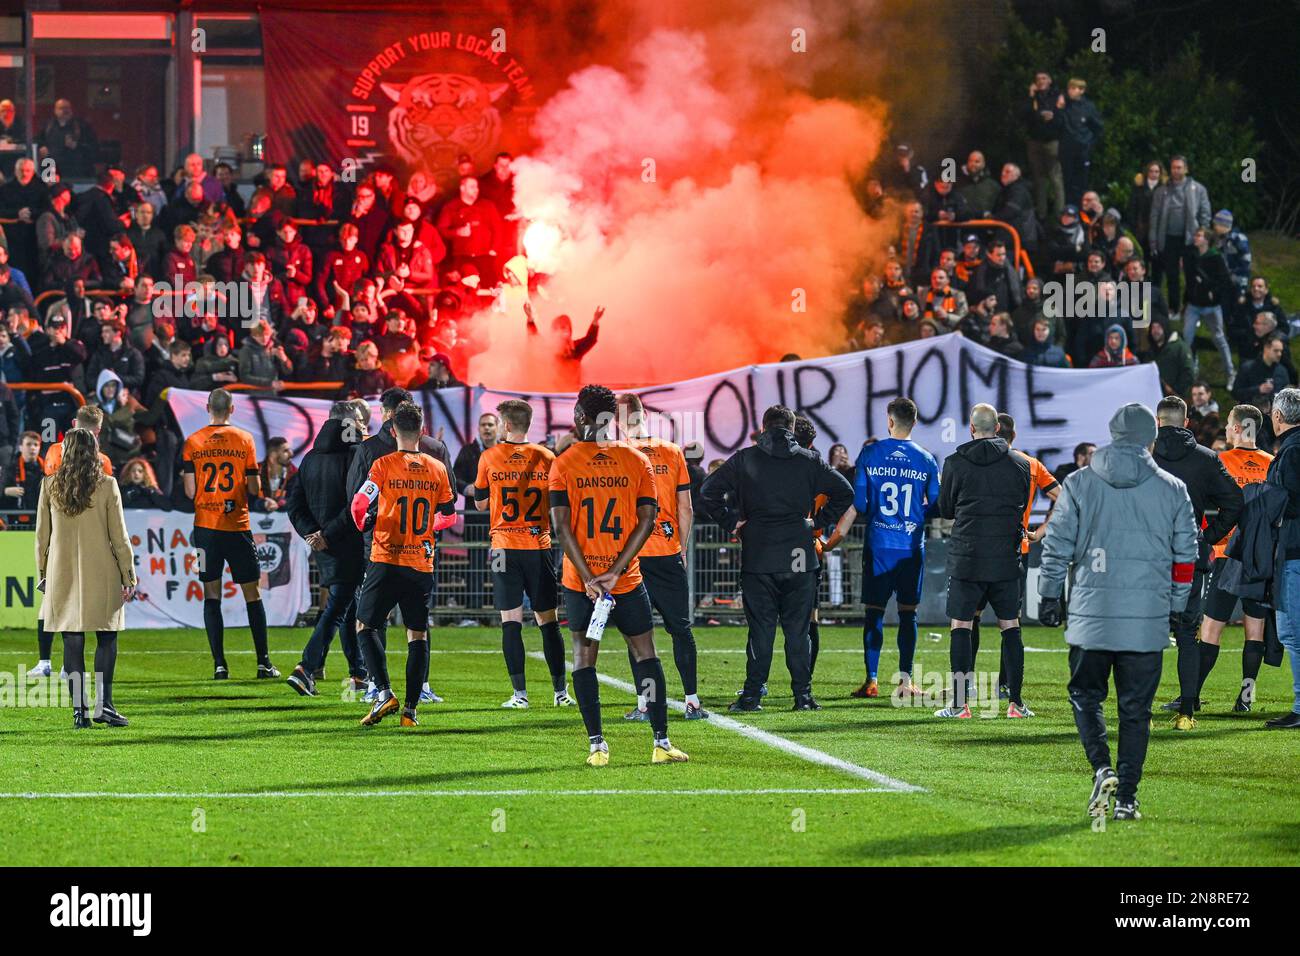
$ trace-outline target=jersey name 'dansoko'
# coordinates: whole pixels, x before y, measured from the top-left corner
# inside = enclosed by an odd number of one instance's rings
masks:
[[[629,487],[630,482],[628,476],[608,475],[586,476],[579,475],[574,477],[575,485],[579,488],[604,488]]]

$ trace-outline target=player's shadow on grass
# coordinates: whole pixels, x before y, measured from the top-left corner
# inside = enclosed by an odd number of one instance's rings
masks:
[[[1082,823],[1025,824],[988,827],[981,829],[948,833],[890,837],[869,841],[847,848],[842,852],[856,860],[876,862],[889,862],[894,859],[902,859],[910,865],[932,861],[947,865],[960,864],[964,854],[989,853],[1037,844],[1062,836],[1087,831],[1087,820]]]
[[[522,767],[496,769],[486,768],[365,778],[340,779],[336,778],[318,782],[296,780],[286,784],[270,785],[254,788],[256,792],[286,792],[339,790],[343,791],[354,790],[366,791],[388,789],[418,788],[462,782],[484,778],[491,779],[521,775],[534,775],[548,773],[545,769]],[[510,789],[498,787],[493,789]]]

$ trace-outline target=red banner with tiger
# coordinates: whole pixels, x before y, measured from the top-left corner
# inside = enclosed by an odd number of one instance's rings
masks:
[[[528,148],[531,119],[544,95],[564,79],[561,70],[539,82],[533,72],[535,26],[525,18],[515,18],[490,8],[456,4],[441,10],[434,4],[416,16],[379,13],[315,13],[307,19],[292,11],[266,9],[262,13],[269,159],[287,163],[309,158],[334,164],[344,182],[361,180],[380,163],[396,167],[403,187],[414,177],[445,192],[457,182],[457,160],[467,154],[478,171],[489,167],[498,151],[523,152]]]

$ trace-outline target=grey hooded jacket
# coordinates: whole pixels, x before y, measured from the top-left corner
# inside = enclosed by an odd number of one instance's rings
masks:
[[[1067,572],[1072,574],[1066,642],[1089,650],[1159,652],[1169,645],[1169,614],[1185,609],[1190,591],[1192,571],[1198,552],[1198,535],[1190,498],[1182,481],[1158,467],[1147,449],[1127,442],[1097,449],[1090,467],[1080,469],[1067,478],[1046,528],[1038,592],[1045,598],[1060,597]]]

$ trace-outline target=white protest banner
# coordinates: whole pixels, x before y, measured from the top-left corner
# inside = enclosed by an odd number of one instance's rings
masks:
[[[971,405],[986,401],[1017,419],[1017,447],[1041,459],[1049,469],[1069,459],[1075,444],[1108,442],[1107,422],[1117,407],[1131,401],[1152,406],[1162,397],[1155,365],[1096,370],[1040,368],[1012,360],[957,335],[946,335],[898,345],[816,359],[740,368],[718,374],[636,390],[651,413],[651,433],[683,443],[700,442],[706,462],[725,457],[749,442],[769,404],[783,403],[809,416],[819,431],[816,447],[825,454],[833,443],[845,443],[852,459],[864,440],[886,434],[886,407],[893,397],[907,396],[918,404],[919,418],[913,437],[940,460],[969,438],[967,422]],[[507,398],[523,398],[534,404],[533,441],[559,434],[571,428],[574,394],[533,394],[474,386],[415,393],[431,435],[441,431],[454,460],[460,447],[475,438],[478,416]],[[299,460],[328,414],[330,401],[237,394],[233,422],[253,433],[260,457],[267,438],[278,435],[288,438]],[[186,435],[207,424],[204,393],[173,390],[169,398]]]
[[[193,527],[193,514],[147,510],[126,510],[125,515],[139,582],[137,597],[126,606],[127,629],[188,627],[203,631],[203,587],[198,578],[197,557],[190,544]],[[269,626],[291,626],[311,605],[309,590],[309,549],[303,540],[294,534],[287,515],[280,513],[251,515],[251,529],[261,569],[260,588]],[[247,612],[239,587],[232,582],[227,567],[222,577],[223,617],[226,628],[247,626]]]

